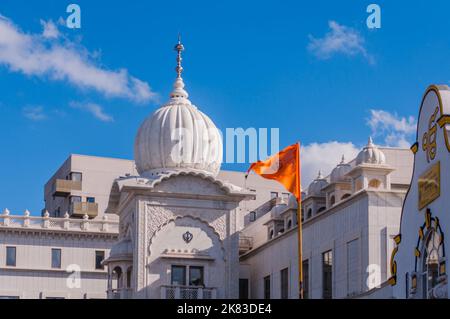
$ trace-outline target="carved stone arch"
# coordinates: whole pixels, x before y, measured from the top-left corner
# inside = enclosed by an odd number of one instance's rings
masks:
[[[211,226],[208,222],[198,217],[193,216],[189,215],[185,215],[183,216],[174,216],[174,217],[167,220],[165,222],[158,226],[149,240],[148,246],[147,248],[148,256],[151,256],[151,250],[152,244],[154,240],[163,229],[171,223],[176,221],[182,219],[190,218],[191,219],[199,222],[207,226],[207,229],[209,229],[210,233],[214,235],[219,243],[220,243],[220,247],[222,254],[223,260],[226,261],[226,253],[223,241],[222,240],[219,233],[217,232],[215,228]]]

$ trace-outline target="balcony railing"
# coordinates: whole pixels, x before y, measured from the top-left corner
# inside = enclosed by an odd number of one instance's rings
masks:
[[[60,179],[56,179],[53,185],[53,196],[62,197],[66,197],[70,195],[72,191],[81,191],[82,189],[82,182],[80,181],[68,180]]]
[[[161,286],[161,299],[216,299],[216,289],[214,288],[199,287],[185,286]]]
[[[0,229],[5,228],[11,229],[15,228],[46,229],[72,231],[90,231],[95,232],[118,233],[118,222],[105,219],[99,220],[90,220],[85,218],[81,219],[73,219],[68,217],[64,218],[52,218],[47,215],[40,217],[31,216],[27,210],[23,216],[11,215],[10,216],[9,211],[5,210],[0,216]]]
[[[239,253],[244,253],[252,249],[253,247],[253,239],[252,237],[244,236],[240,235],[239,240]]]
[[[96,203],[84,202],[75,202],[70,205],[69,214],[75,217],[82,217],[86,215],[90,217],[88,218],[93,218],[97,216],[98,214],[98,204]]]

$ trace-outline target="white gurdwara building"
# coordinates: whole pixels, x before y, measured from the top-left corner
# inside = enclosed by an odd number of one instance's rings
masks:
[[[184,48],[179,42],[176,48],[178,55],[177,77],[169,101],[144,121],[135,138],[135,161],[79,155],[71,155],[45,185],[45,210],[41,217],[33,217],[27,212],[21,216],[13,215],[6,209],[0,217],[0,298],[152,298],[175,299],[250,298],[298,298],[297,203],[279,184],[252,174],[246,180],[244,173],[221,170],[222,140],[212,120],[191,103],[182,78],[181,53]],[[415,268],[410,255],[410,245],[418,231],[411,231],[402,208],[410,183],[414,158],[412,150],[378,147],[370,140],[356,158],[339,163],[328,176],[319,175],[308,187],[303,196],[303,266],[305,298],[405,298],[405,282],[412,295],[419,296],[421,268]],[[438,284],[446,284],[444,256],[442,248],[438,256],[440,270]],[[440,230],[434,210],[445,215],[443,209],[431,209],[431,228]],[[390,285],[395,278],[400,292]],[[402,222],[402,241],[398,236]]]

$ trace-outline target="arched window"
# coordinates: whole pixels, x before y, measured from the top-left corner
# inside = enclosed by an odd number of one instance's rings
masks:
[[[440,262],[444,255],[443,247],[441,237],[438,233],[436,233],[435,229],[431,229],[428,235],[427,240],[423,248],[422,259],[422,268],[423,272],[422,275],[424,279],[421,283],[422,283],[423,298],[435,298],[433,291],[439,284],[440,274],[439,275],[440,269],[439,270]]]
[[[113,282],[113,289],[120,289],[123,287],[122,280],[122,271],[120,267],[118,266],[114,268],[112,273],[113,277],[112,280],[113,278],[112,284]]]
[[[308,219],[312,217],[312,210],[310,207],[307,212],[307,217]]]
[[[335,203],[336,202],[335,197],[333,194],[330,198],[330,206],[333,206]]]
[[[273,239],[274,237],[274,231],[272,228],[269,233],[269,239]]]
[[[352,195],[348,193],[346,194],[344,194],[341,198],[341,200],[343,200],[350,197]]]
[[[326,210],[326,207],[320,207],[318,211],[316,212],[319,213],[320,213]]]
[[[287,229],[290,229],[292,226],[292,221],[290,218],[287,223]]]
[[[369,186],[370,188],[374,188],[376,189],[380,187],[381,183],[378,179],[373,179],[369,181]]]

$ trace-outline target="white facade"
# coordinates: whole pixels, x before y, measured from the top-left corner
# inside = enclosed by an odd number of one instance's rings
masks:
[[[348,168],[342,169],[343,162],[326,178],[320,175],[308,188],[308,193],[304,195],[302,207],[304,219],[303,230],[304,287],[307,298],[350,298],[361,297],[373,288],[378,287],[389,278],[389,261],[391,252],[394,247],[393,239],[399,228],[401,210],[412,168],[412,154],[409,150],[384,148],[378,148],[370,141],[367,147],[362,150],[358,158],[348,163]],[[262,298],[270,295],[270,298],[298,298],[298,262],[297,225],[288,222],[295,219],[296,205],[281,205],[269,209],[259,218],[241,231],[243,235],[253,239],[253,248],[241,256],[241,279],[247,279],[249,283],[249,298]],[[324,255],[331,251],[331,278],[328,295],[324,290]],[[281,272],[287,269],[290,276],[288,283],[282,287]],[[270,279],[270,292],[263,286]],[[366,151],[370,156],[362,156]],[[384,297],[392,297],[392,293]],[[344,176],[338,176],[340,171]],[[375,184],[374,180],[381,181]]]
[[[11,298],[44,299],[49,298],[106,299],[107,270],[99,266],[96,257],[97,253],[108,257],[111,246],[117,241],[118,223],[106,220],[95,221],[65,218],[31,217],[28,212],[23,216],[14,216],[5,211],[0,217],[0,298]],[[52,257],[52,250],[55,250],[59,258]]]

